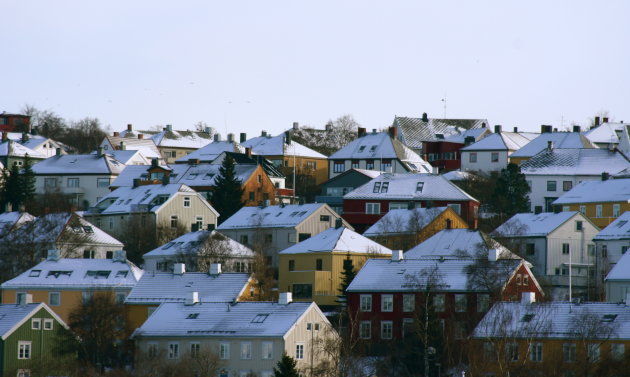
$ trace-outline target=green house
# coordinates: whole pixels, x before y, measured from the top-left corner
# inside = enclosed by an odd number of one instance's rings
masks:
[[[25,304],[0,304],[0,376],[31,377],[30,364],[36,362],[45,362],[53,358],[53,348],[58,327],[61,326],[67,329],[67,325],[44,303],[29,303]]]

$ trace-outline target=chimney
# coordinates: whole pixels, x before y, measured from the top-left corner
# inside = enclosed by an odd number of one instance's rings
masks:
[[[493,262],[497,261],[499,258],[499,250],[497,249],[489,249],[488,252],[488,261]]]
[[[214,276],[219,275],[222,273],[221,264],[219,263],[212,263],[210,266],[209,274]]]
[[[467,146],[475,142],[475,137],[473,136],[466,136],[464,142],[465,146]]]
[[[221,137],[219,133],[215,133],[213,138],[214,142],[218,142],[221,141]]]
[[[240,133],[240,143],[244,143],[247,139],[247,134],[245,133]]]
[[[609,122],[609,118],[607,117],[603,117],[603,119],[602,123],[607,123]]]
[[[601,175],[601,179],[602,181],[606,181],[608,180],[610,176],[608,172],[602,172]]]
[[[58,147],[57,149],[56,147],[56,156],[61,156],[62,154],[62,148]]]
[[[482,123],[481,127],[483,128],[487,128],[485,127],[487,126],[485,122],[482,122]]]
[[[151,161],[151,167],[157,167],[159,166],[158,162],[158,158],[152,158]]]
[[[292,127],[293,130],[298,130],[299,128],[299,122],[293,122]]]
[[[124,250],[115,250],[114,253],[112,260],[113,262],[117,262],[126,263],[127,259],[126,258],[126,251]]]
[[[5,130],[3,133],[2,131],[2,142],[4,142],[8,140],[8,134]]]
[[[279,299],[278,304],[283,305],[287,305],[292,302],[292,293],[290,292],[281,292],[279,295]]]
[[[204,131],[206,134],[210,134],[211,132],[211,127],[207,126],[205,128],[204,126]]]
[[[119,137],[120,135],[121,134],[117,131],[114,131],[113,134],[114,137]]]
[[[127,131],[131,132],[133,130],[132,125],[133,124],[127,124]]]
[[[360,127],[358,129],[358,133],[357,135],[359,138],[365,136],[367,132],[366,133],[366,128]]]
[[[342,218],[336,218],[335,223],[335,228],[337,228],[337,229],[342,227],[343,226],[343,222]]]
[[[25,305],[32,304],[33,302],[33,298],[32,294],[22,294],[24,295],[19,295],[17,296],[19,300],[20,301],[15,304],[21,305]]]
[[[375,127],[373,130],[372,128],[372,133],[375,134],[377,133],[377,129]]]
[[[199,294],[197,291],[193,291],[188,293],[185,301],[185,305],[190,306],[199,303]]]
[[[547,151],[551,152],[553,150],[554,146],[553,140],[552,142],[550,139],[547,143]]]
[[[596,116],[594,120],[594,127],[596,127],[600,125],[600,117],[598,116]]]
[[[141,179],[139,178],[134,178],[133,181],[133,188],[136,188],[140,186],[141,184]]]
[[[233,133],[229,133],[227,136],[227,141],[231,143],[235,142],[234,141],[234,135]]]
[[[424,122],[428,122],[428,115],[425,111],[422,115],[422,121]]]
[[[137,137],[138,139],[142,140],[144,137],[144,135],[142,134],[138,134]]]
[[[267,137],[267,132],[264,130],[262,130],[261,135],[263,137]]]
[[[169,132],[172,132],[172,125],[168,124],[167,123],[166,128],[165,130]]]
[[[500,134],[502,131],[502,126],[500,125],[495,125],[494,130],[495,133]]]
[[[536,297],[534,292],[524,292],[522,293],[521,304],[527,305],[528,304],[532,304],[536,302]]]
[[[46,260],[49,261],[58,261],[59,259],[59,250],[53,249],[49,249],[47,252],[47,256]]]
[[[541,125],[541,133],[550,133],[554,130],[553,129],[551,125]]]
[[[516,127],[513,127],[513,132],[516,133],[518,132],[518,127],[514,126]]]
[[[432,174],[437,174],[435,175],[439,174],[439,167],[432,167]]]
[[[122,140],[120,143],[120,150],[124,150],[122,151],[126,150],[125,144]]]
[[[104,151],[103,147],[98,147],[97,152],[97,157],[103,157]]]
[[[397,127],[393,126],[391,127],[389,127],[389,133],[391,137],[392,138],[396,139],[397,137]]]
[[[325,125],[325,130],[329,132],[332,131],[332,126],[333,128],[332,122],[331,124],[330,122]]]
[[[402,250],[392,250],[392,254],[391,261],[394,261],[398,262],[404,259]]]
[[[173,274],[176,275],[183,275],[185,272],[185,264],[183,263],[175,263],[173,267]]]
[[[245,152],[248,158],[252,158],[252,148],[250,147],[246,147],[245,150]],[[242,133],[241,135],[243,135]]]
[[[28,133],[26,132],[22,132],[21,141],[23,143],[27,142],[29,140]]]
[[[285,131],[284,136],[284,142],[289,145],[290,145],[292,141],[291,132],[289,131]]]

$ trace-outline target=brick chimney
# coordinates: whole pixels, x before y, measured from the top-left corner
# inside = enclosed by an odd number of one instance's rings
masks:
[[[609,122],[609,118],[607,117],[603,117],[603,123],[608,123]]]
[[[594,119],[594,127],[596,127],[600,125],[600,117],[598,116],[597,115]]]
[[[389,134],[391,137],[392,138],[396,139],[397,137],[397,127],[393,126],[391,127],[389,127]]]
[[[422,121],[424,122],[428,122],[428,115],[425,111],[422,115]]]
[[[245,150],[245,152],[248,158],[252,158],[252,151],[251,147],[246,147]]]
[[[139,139],[143,139],[144,137],[144,135],[142,134],[138,134],[137,138]]]
[[[114,137],[119,137],[120,135],[121,134],[117,131],[114,131],[113,134]]]
[[[133,124],[127,124],[127,131],[131,132],[133,130],[132,125]]]
[[[245,133],[240,133],[240,143],[244,143],[247,139],[247,134]]]
[[[359,138],[365,136],[367,132],[366,133],[366,128],[360,127],[359,126],[357,135]]]

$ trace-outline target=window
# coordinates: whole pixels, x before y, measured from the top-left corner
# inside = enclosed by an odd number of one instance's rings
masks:
[[[570,191],[572,188],[572,181],[563,181],[563,191]]]
[[[360,165],[360,161],[358,160],[352,160],[351,163],[351,167],[357,169],[358,169]]]
[[[381,165],[381,170],[384,171],[390,171],[392,164],[391,160],[382,160]]]
[[[466,312],[467,306],[467,298],[465,294],[455,294],[455,311],[458,312]]]
[[[171,228],[177,228],[178,224],[178,217],[176,215],[172,215],[170,218],[170,224]]]
[[[381,339],[392,339],[393,333],[393,325],[392,321],[381,321]]]
[[[99,187],[104,188],[109,187],[110,183],[110,179],[108,178],[97,178],[97,187]]]
[[[312,298],[312,284],[293,284],[292,287],[292,293],[294,298],[299,299],[308,299]]]
[[[179,357],[179,343],[169,343],[168,346],[168,359],[178,359]]]
[[[600,358],[600,344],[596,343],[590,343],[588,344],[587,345],[587,355],[589,362],[594,363],[598,362]]]
[[[75,188],[79,187],[79,178],[68,178],[67,181],[67,187],[71,188]]]
[[[603,258],[607,258],[607,245],[602,245],[601,248],[601,257]]]
[[[576,362],[576,344],[574,343],[564,343],[563,346],[563,362],[567,363],[571,363]]]
[[[198,358],[200,353],[200,343],[196,342],[191,342],[190,345],[190,357],[193,358]]]
[[[119,293],[116,293],[115,298],[116,303],[121,304],[123,304],[126,298],[126,294],[121,292],[117,292]],[[118,271],[120,272],[124,272],[126,273],[128,271]],[[118,277],[118,274],[117,275]]]
[[[620,361],[623,360],[625,351],[625,345],[622,343],[614,343],[612,344],[611,345],[611,358],[616,361]]]
[[[323,269],[323,260],[321,259],[316,259],[316,270],[318,271],[322,271]]]
[[[567,243],[563,243],[562,246],[562,254],[569,254],[570,250],[570,245]]]
[[[31,321],[31,329],[34,330],[40,330],[41,328],[41,319],[37,318],[33,318]]]
[[[380,214],[380,203],[366,203],[366,214]]]
[[[526,255],[534,255],[535,253],[535,244],[533,243],[527,243],[526,246]]]
[[[295,260],[289,260],[288,263],[288,271],[294,271],[295,269]]]
[[[379,192],[383,193],[387,193],[388,191],[389,182],[383,182],[381,187],[381,191]]]
[[[191,197],[185,196],[183,199],[183,207],[186,208],[190,208],[191,206]]]
[[[60,293],[58,292],[49,292],[49,298],[48,302],[50,306],[59,306],[60,304]]]
[[[547,191],[551,191],[555,192],[556,190],[556,181],[547,181]]]
[[[362,321],[360,324],[360,338],[365,339],[370,339],[371,337],[371,322],[369,321]]]
[[[542,362],[543,360],[543,344],[538,342],[536,342],[530,344],[530,361],[537,362]]]
[[[436,294],[433,298],[433,303],[435,312],[444,312],[445,310],[445,295],[443,294]]]
[[[365,312],[371,312],[372,310],[372,295],[370,294],[364,294],[360,295],[360,311]]]
[[[620,213],[620,204],[613,204],[612,216],[615,217],[619,217]]]
[[[381,311],[384,312],[392,312],[393,310],[393,295],[391,294],[382,294],[381,297]]]
[[[265,234],[264,237],[264,243],[267,244],[271,244],[273,241],[273,235],[271,234]]]
[[[594,217],[601,218],[603,216],[602,211],[603,213],[603,206],[601,205],[596,205],[596,216]]]
[[[373,170],[374,168],[374,160],[366,160],[366,169],[369,170]]]
[[[158,353],[158,347],[157,343],[152,342],[147,344],[147,354],[149,358],[153,358],[157,357]]]
[[[416,193],[422,193],[424,185],[424,182],[417,182],[416,191]]]
[[[18,359],[30,359],[31,357],[31,341],[18,341]]]
[[[248,235],[241,235],[240,238],[240,243],[244,245],[247,245],[248,243]]]
[[[295,357],[296,360],[302,360],[304,357],[304,344],[296,344],[296,348]]]
[[[272,359],[273,355],[273,343],[271,342],[262,342],[262,359]]]
[[[471,152],[469,155],[469,162],[472,163],[476,163],[477,161],[477,153],[475,152]]]
[[[447,206],[451,208],[459,215],[461,215],[461,204],[455,203],[457,204],[448,204]]]
[[[230,359],[230,344],[226,342],[222,342],[219,346],[219,356],[221,360],[226,360]]]
[[[517,362],[519,358],[519,350],[518,343],[507,343],[506,346],[506,354],[509,361],[513,362]]]
[[[489,294],[477,294],[477,312],[481,313],[486,312],[488,311],[490,302],[490,298]]]
[[[411,294],[404,294],[403,297],[403,312],[413,312],[415,307],[415,295]]]
[[[320,215],[320,221],[325,222],[331,221],[330,220],[330,216],[328,215]]]
[[[241,342],[241,346],[240,359],[251,359],[252,355],[251,354],[251,342]]]
[[[492,152],[491,155],[491,162],[493,162],[494,163],[499,161],[499,153],[497,152]]]
[[[57,179],[55,178],[45,178],[44,180],[44,184],[45,188],[55,188],[57,185]]]
[[[301,242],[309,238],[310,238],[311,234],[309,233],[299,233],[298,236],[298,241]]]
[[[575,223],[576,227],[576,231],[582,231],[583,229],[583,221],[576,221]]]
[[[380,192],[381,182],[375,182],[374,185],[373,189],[373,193],[378,193]]]
[[[335,161],[333,165],[333,172],[336,173],[341,173],[343,172],[345,168],[345,164],[344,161]]]

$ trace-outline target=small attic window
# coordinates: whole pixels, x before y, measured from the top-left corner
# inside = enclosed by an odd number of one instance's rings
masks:
[[[424,182],[417,182],[416,191],[417,192],[422,193],[424,185]]]
[[[602,316],[601,322],[612,322],[617,318],[617,314],[606,314]]]
[[[377,149],[377,145],[373,145],[372,147],[371,145],[370,151],[373,152]]]
[[[363,152],[365,148],[364,144],[362,147],[361,145],[358,152]]]
[[[176,243],[172,242],[168,242],[163,248],[164,250],[168,249],[174,245]]]
[[[299,212],[298,216],[300,216],[300,217],[306,214],[308,212],[306,211],[303,211]]]
[[[83,231],[84,229],[85,233],[94,233],[93,228],[90,226],[83,226]]]
[[[290,216],[293,217],[299,214],[299,211],[294,211],[296,212],[292,212]]]
[[[374,185],[373,189],[373,193],[378,193],[380,192],[381,182],[375,182]]]
[[[122,200],[119,200],[117,204],[119,205],[123,203],[124,201],[124,199],[120,199]]]
[[[82,228],[79,226],[73,226],[72,229],[75,233],[80,233],[82,232]]]
[[[53,276],[53,277],[57,278],[62,275],[67,276],[71,276],[72,272],[73,271],[49,271],[47,275],[47,277]]]
[[[618,228],[620,228],[624,226],[627,222],[626,220],[621,220],[623,221],[619,221],[617,225]]]
[[[251,323],[262,323],[266,320],[269,315],[268,313],[260,313],[262,314],[258,314],[252,319]]]
[[[191,179],[196,179],[198,175],[198,173],[191,173],[188,178]]]
[[[207,173],[204,177],[203,179],[206,180],[212,179],[213,178],[215,174],[213,173]]]
[[[39,277],[41,273],[41,270],[31,270],[29,274],[29,277]]]
[[[124,203],[127,205],[132,201],[131,197],[130,199],[129,199]]]
[[[191,313],[185,318],[190,319],[194,319],[198,318],[198,317],[200,313]]]
[[[389,182],[383,182],[380,193],[387,193],[388,191]]]
[[[284,212],[278,212],[276,215],[276,217],[278,217]]]
[[[533,314],[529,313],[522,316],[521,322],[529,322],[534,318],[535,314]]]
[[[89,270],[88,272],[87,270],[85,277],[92,277],[95,279],[107,279],[112,271],[102,270]]]
[[[123,278],[127,277],[128,273],[128,271],[122,270],[120,271],[118,271],[115,276],[117,278]]]

